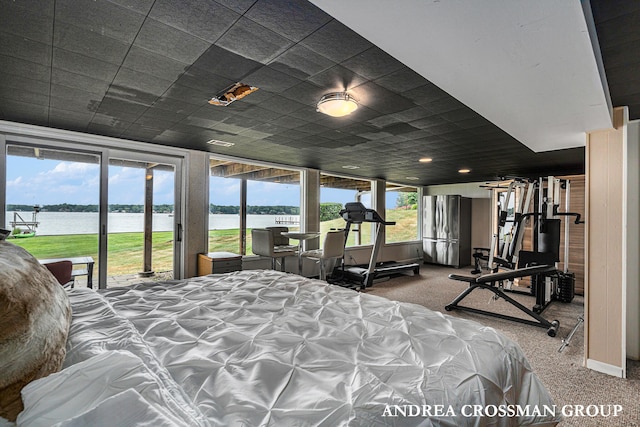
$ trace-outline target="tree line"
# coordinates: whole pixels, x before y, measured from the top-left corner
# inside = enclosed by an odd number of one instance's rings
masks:
[[[300,208],[296,206],[286,206],[282,205],[270,206],[257,206],[247,205],[247,214],[258,215],[300,215]],[[215,214],[240,214],[240,206],[224,205],[218,205],[210,204],[210,213]]]
[[[63,204],[42,205],[37,207],[41,212],[92,212],[97,213],[99,210],[97,204],[84,205],[63,203]],[[108,205],[108,212],[140,213],[144,213],[144,205],[124,204],[112,204]],[[30,212],[34,211],[34,205],[14,204],[7,204],[7,211]],[[173,204],[159,204],[157,205],[153,205],[153,211],[157,213],[169,213],[173,212]]]

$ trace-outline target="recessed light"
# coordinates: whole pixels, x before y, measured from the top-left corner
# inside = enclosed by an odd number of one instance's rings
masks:
[[[347,169],[359,169],[360,167],[361,166],[351,165],[346,165],[342,166],[342,168]]]
[[[461,173],[465,174],[470,172],[472,170],[468,169],[461,169],[457,171],[460,173]]]
[[[433,159],[431,158],[421,158],[420,157],[419,162],[424,163],[432,162]]]
[[[230,147],[234,145],[235,145],[235,143],[223,141],[213,139],[206,142],[208,144],[224,147]]]
[[[404,179],[411,180],[417,180],[421,179],[418,177],[412,176],[408,176]]]

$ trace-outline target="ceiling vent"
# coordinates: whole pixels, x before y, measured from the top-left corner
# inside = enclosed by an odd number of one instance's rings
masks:
[[[209,100],[209,104],[219,106],[226,106],[237,100],[241,99],[259,89],[256,87],[250,86],[239,82],[235,84],[230,86]]]
[[[207,140],[207,144],[216,145],[214,146],[229,147],[235,145],[234,143],[223,141],[213,139],[208,141]]]

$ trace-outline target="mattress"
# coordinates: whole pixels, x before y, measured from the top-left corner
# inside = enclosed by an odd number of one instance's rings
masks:
[[[134,372],[137,365],[153,378],[142,383],[155,386],[135,386],[143,401],[156,402],[154,408],[170,409],[169,420],[183,419],[184,425],[267,426],[380,426],[384,425],[475,426],[553,425],[561,420],[546,409],[554,407],[551,397],[530,366],[518,345],[492,328],[430,310],[418,305],[391,301],[294,275],[270,270],[253,270],[97,291],[77,288],[69,291],[73,314],[64,372],[81,363],[89,366],[78,371],[110,371],[112,366],[126,366],[125,372]],[[76,415],[86,409],[73,408]],[[97,403],[87,405],[95,412]],[[103,360],[106,354],[114,360]]]

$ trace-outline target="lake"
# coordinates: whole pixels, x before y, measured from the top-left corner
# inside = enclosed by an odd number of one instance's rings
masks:
[[[98,231],[98,213],[82,212],[40,212],[37,216],[38,226],[36,230],[38,235],[94,234]],[[108,220],[108,228],[110,233],[125,232],[144,232],[144,213],[109,213]],[[262,228],[276,225],[276,219],[282,219],[299,221],[299,216],[285,215],[247,215],[247,228]],[[227,214],[209,214],[209,229],[239,229],[239,215]],[[153,214],[153,231],[172,231],[174,218],[169,214]],[[6,224],[4,228],[11,229],[10,223],[14,217],[14,212],[6,212]],[[18,212],[25,221],[30,221],[32,217],[32,212]],[[297,227],[297,224],[282,224],[292,227]]]

